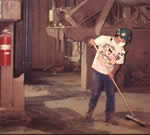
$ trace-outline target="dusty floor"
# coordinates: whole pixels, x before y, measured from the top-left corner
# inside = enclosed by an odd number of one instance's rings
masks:
[[[80,88],[80,73],[76,72],[72,73],[60,73],[56,74],[46,73],[33,74],[35,79],[32,85],[25,85],[25,112],[32,120],[28,123],[20,122],[19,124],[11,122],[4,125],[0,127],[0,134],[149,134],[150,132],[149,119],[150,121],[150,109],[149,105],[150,101],[150,93],[129,92],[124,93],[124,94],[131,106],[137,118],[144,121],[148,124],[145,128],[132,121],[125,120],[124,115],[129,114],[126,107],[123,103],[117,92],[116,95],[116,119],[119,123],[117,125],[107,124],[104,121],[105,97],[105,93],[103,92],[94,114],[94,122],[88,123],[85,119],[85,114],[87,111],[89,98],[90,96],[90,91],[84,90]]]

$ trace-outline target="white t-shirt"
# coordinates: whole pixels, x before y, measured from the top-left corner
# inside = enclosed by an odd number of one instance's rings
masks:
[[[102,35],[100,36],[94,40],[95,43],[98,47],[99,52],[97,52],[92,65],[92,68],[99,72],[103,74],[107,74],[113,70],[114,66],[114,64],[123,64],[124,62],[124,56],[125,52],[124,48],[120,46],[114,41],[114,37]]]

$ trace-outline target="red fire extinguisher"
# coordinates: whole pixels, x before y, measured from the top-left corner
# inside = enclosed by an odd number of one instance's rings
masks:
[[[10,33],[6,28],[5,31],[4,29],[0,35],[0,66],[9,66],[11,63],[11,37]]]

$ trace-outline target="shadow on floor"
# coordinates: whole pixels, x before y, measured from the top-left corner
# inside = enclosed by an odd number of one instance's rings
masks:
[[[40,107],[36,106],[38,107],[34,107],[34,109],[31,107],[27,107],[26,109],[29,116],[32,117],[32,121],[27,125],[28,128],[37,129],[46,132],[55,133],[59,133],[64,134],[62,133],[72,134],[76,133],[77,134],[82,134],[80,133],[89,134],[109,134],[109,132],[101,130],[102,129],[98,130],[92,129],[92,124],[94,123],[88,123],[83,116],[82,117],[79,113],[67,108],[63,108],[49,109],[44,107]]]

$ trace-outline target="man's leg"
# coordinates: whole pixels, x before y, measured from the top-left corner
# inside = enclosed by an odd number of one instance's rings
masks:
[[[108,122],[111,120],[114,114],[115,108],[115,87],[112,81],[109,77],[110,76],[106,76],[104,84],[105,84],[106,94],[107,99],[106,102],[105,118],[105,121]]]
[[[103,75],[95,71],[93,71],[93,76],[92,85],[91,96],[89,104],[89,107],[87,115],[87,119],[90,119],[88,120],[92,119],[92,116],[96,106],[98,100],[100,96],[103,89],[103,81],[101,76]]]

